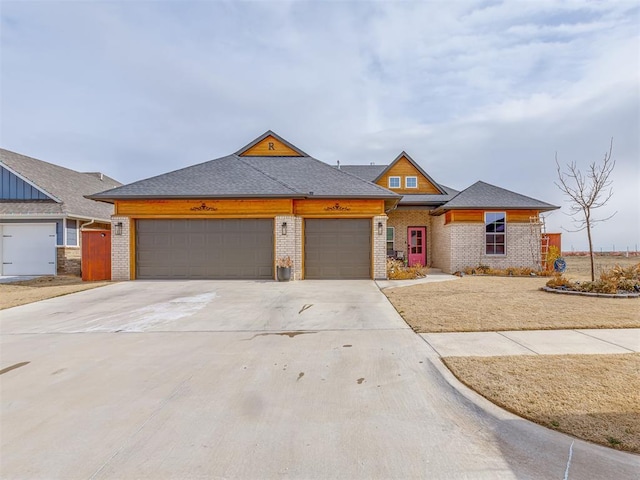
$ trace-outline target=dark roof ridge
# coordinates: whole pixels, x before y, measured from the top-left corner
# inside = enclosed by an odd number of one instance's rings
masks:
[[[296,194],[304,194],[304,192],[300,192],[293,188],[289,185],[282,181],[272,176],[260,169],[255,166],[250,164],[246,161],[238,154],[232,154],[236,159],[240,160],[243,164],[265,176],[295,193]]]

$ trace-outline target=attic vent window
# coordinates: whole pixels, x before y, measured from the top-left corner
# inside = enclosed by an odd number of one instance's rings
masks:
[[[407,176],[405,179],[405,188],[417,188],[417,177],[415,176]]]
[[[401,186],[401,178],[398,176],[391,176],[390,178],[389,176],[388,182],[389,188],[400,188]]]

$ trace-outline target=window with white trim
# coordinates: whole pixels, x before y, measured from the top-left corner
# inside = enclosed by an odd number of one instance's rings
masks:
[[[506,255],[506,212],[485,212],[485,253],[488,255]]]
[[[391,176],[388,178],[388,182],[389,188],[401,188],[401,177],[397,176]]]
[[[408,176],[406,177],[405,178],[405,188],[417,188],[418,186],[418,181],[417,176]]]
[[[394,256],[395,254],[394,244],[395,234],[395,228],[393,227],[387,227],[386,245],[387,251],[387,255],[390,256]]]

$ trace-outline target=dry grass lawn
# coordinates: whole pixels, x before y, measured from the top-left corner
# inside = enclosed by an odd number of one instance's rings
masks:
[[[640,328],[640,299],[599,298],[548,293],[539,290],[549,279],[542,277],[523,278],[512,277],[466,276],[457,281],[430,283],[400,288],[388,289],[384,292],[396,309],[416,332],[453,332],[590,328]],[[567,276],[576,279],[589,277],[589,259],[585,257],[567,257]],[[600,268],[618,263],[625,266],[638,263],[639,258],[609,257],[596,257]]]
[[[546,278],[467,277],[455,281],[422,284],[409,287],[389,289],[384,291],[391,302],[409,325],[417,332],[458,332],[481,331],[556,329],[591,328],[640,328],[640,299],[624,299],[589,297],[548,293],[539,289],[546,284]]]
[[[442,359],[458,379],[494,403],[520,416],[545,426],[597,443],[623,450],[640,453],[640,353],[616,355],[578,355],[483,357],[451,357]]]
[[[568,278],[575,280],[590,280],[590,264],[589,257],[585,256],[567,256],[563,257],[568,265],[564,275]],[[594,267],[596,279],[598,279],[601,271],[610,269],[616,265],[627,267],[640,263],[640,257],[636,256],[627,257],[621,256],[596,256],[594,260]]]
[[[110,282],[82,282],[81,277],[60,275],[58,276],[47,276],[39,277],[29,280],[17,282],[0,284],[0,310],[12,307],[81,291],[106,285]]]

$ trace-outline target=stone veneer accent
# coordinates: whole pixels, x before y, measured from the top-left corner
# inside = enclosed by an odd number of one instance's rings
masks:
[[[387,279],[386,258],[386,239],[387,215],[381,215],[379,216],[375,216],[372,220],[373,250],[373,275],[374,279]],[[382,235],[378,235],[378,223],[382,222]]]
[[[540,227],[524,223],[506,223],[506,255],[485,255],[485,231],[484,224],[476,223],[454,223],[444,226],[450,231],[451,247],[452,257],[449,270],[442,269],[450,273],[462,270],[466,267],[474,267],[482,264],[494,268],[504,269],[510,267],[528,267],[536,269],[540,258]]]
[[[394,227],[395,231],[394,244],[394,250],[403,252],[405,260],[407,257],[407,227],[426,227],[426,239],[427,243],[426,260],[427,266],[430,266],[432,262],[432,245],[431,222],[431,217],[428,211],[415,209],[417,210],[394,210],[389,215],[387,226]],[[386,230],[385,232],[385,244],[386,242]]]
[[[111,226],[111,238],[112,242],[111,247],[112,253],[111,276],[112,281],[119,281],[130,280],[130,220],[128,217],[123,217],[113,216]],[[122,221],[123,226],[122,231],[122,235],[115,235],[115,224]]]
[[[56,247],[57,261],[57,274],[77,275],[81,275],[81,246],[65,247],[58,246],[60,247]]]

